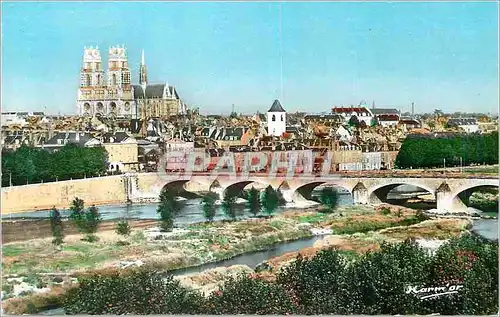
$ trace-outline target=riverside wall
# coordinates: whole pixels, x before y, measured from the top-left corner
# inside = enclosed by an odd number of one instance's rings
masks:
[[[1,214],[4,215],[21,212],[44,210],[50,209],[54,206],[60,209],[68,209],[73,199],[77,197],[84,200],[86,206],[94,205],[115,204],[127,203],[127,193],[125,187],[123,178],[119,175],[116,176],[112,176],[83,179],[17,186],[2,188],[1,199]]]

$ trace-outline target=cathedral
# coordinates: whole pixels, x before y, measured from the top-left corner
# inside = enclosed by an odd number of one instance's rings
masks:
[[[175,88],[166,84],[149,84],[147,80],[147,73],[143,50],[142,55],[138,85],[131,84],[131,74],[125,47],[109,47],[107,74],[103,69],[101,56],[98,47],[84,48],[83,63],[80,74],[80,86],[78,90],[77,105],[79,115],[86,116],[99,116],[119,118],[158,118],[186,114],[187,108],[180,98]]]

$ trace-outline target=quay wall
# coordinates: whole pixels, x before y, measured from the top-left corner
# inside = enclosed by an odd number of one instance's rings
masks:
[[[126,203],[127,199],[127,194],[122,176],[118,175],[116,176],[111,176],[92,178],[36,184],[8,187],[2,188],[1,199],[1,211],[2,215],[28,211],[35,211],[51,209],[54,206],[60,209],[68,209],[73,199],[77,197],[84,200],[85,206],[89,206],[93,204],[97,205]]]

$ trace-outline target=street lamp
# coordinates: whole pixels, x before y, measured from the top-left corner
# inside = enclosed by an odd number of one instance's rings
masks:
[[[463,171],[463,167],[462,169],[463,164],[462,163],[462,157],[460,157],[460,171],[462,174]]]
[[[446,160],[447,159],[443,158],[443,165],[445,169],[446,167]]]

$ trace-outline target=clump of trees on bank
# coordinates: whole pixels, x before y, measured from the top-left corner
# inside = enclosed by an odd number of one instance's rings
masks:
[[[463,134],[445,138],[438,138],[422,136],[407,137],[402,144],[395,161],[395,165],[399,168],[430,168],[448,166],[467,166],[473,164],[498,164],[498,132],[488,134]]]
[[[64,299],[65,314],[266,314],[270,315],[299,314],[358,314],[381,315],[412,314],[425,315],[436,313],[443,315],[474,314],[493,314],[498,312],[498,245],[473,236],[463,236],[451,240],[431,255],[411,240],[398,244],[383,244],[380,250],[351,258],[334,249],[321,251],[312,259],[297,258],[295,262],[279,272],[275,281],[264,280],[255,275],[244,275],[226,280],[220,288],[206,297],[191,289],[183,286],[168,274],[139,268],[131,271],[121,271],[106,275],[98,274],[81,278],[78,287],[71,289]],[[453,289],[456,293],[422,299],[423,295],[430,295],[436,292],[428,288],[442,287],[441,293]],[[423,288],[428,289],[418,293]]]
[[[80,179],[86,177],[91,177],[105,174],[107,170],[107,151],[102,147],[94,147],[90,148],[82,147],[72,144],[67,144],[57,151],[52,153],[40,148],[29,147],[24,145],[20,147],[17,151],[2,151],[2,186],[19,185],[24,185],[31,183],[50,182],[58,180]]]

